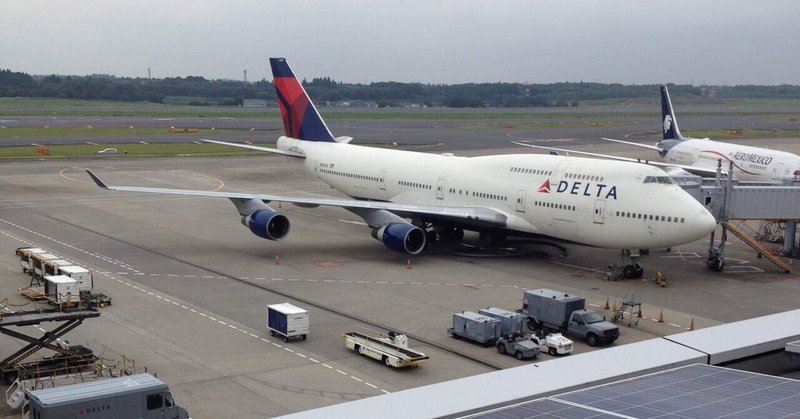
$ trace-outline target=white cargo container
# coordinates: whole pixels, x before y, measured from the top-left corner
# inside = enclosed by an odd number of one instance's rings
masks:
[[[73,279],[77,282],[78,290],[82,292],[85,291],[91,291],[93,287],[93,280],[91,272],[87,269],[83,267],[75,265],[68,266],[60,266],[57,274],[67,276]]]
[[[298,338],[304,340],[309,332],[309,320],[308,311],[288,303],[268,305],[267,328],[271,336],[278,334],[283,336],[283,340],[287,342],[291,339]]]
[[[44,294],[48,299],[57,304],[63,304],[69,302],[77,304],[80,300],[80,295],[77,284],[77,281],[65,275],[57,275],[53,276],[44,276]]]
[[[58,269],[63,266],[67,266],[74,265],[74,263],[68,260],[62,259],[57,259],[53,260],[44,260],[43,264],[44,266],[44,271],[45,275],[59,275]]]
[[[47,253],[42,254],[35,254],[31,255],[31,260],[33,275],[39,277],[43,277],[47,275],[45,271],[45,262],[50,261],[62,259],[61,257],[53,254]]]

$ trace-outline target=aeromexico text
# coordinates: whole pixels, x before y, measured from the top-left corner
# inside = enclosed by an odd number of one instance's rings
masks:
[[[731,159],[739,161],[749,162],[765,166],[770,164],[773,159],[772,157],[759,155],[760,154],[753,153],[735,152],[731,157]]]

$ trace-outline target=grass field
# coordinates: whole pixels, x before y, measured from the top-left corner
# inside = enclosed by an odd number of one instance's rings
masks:
[[[0,147],[0,159],[30,159],[53,158],[82,157],[101,159],[111,159],[131,157],[156,156],[200,156],[223,155],[265,155],[261,152],[210,143],[158,143],[148,144],[135,143],[131,144],[107,144],[97,145],[85,144],[57,145],[42,147],[31,146],[11,147]],[[106,148],[116,148],[119,154],[97,154],[97,151]],[[259,146],[274,148],[274,144],[259,144]],[[42,149],[46,149],[46,153],[42,153]]]
[[[574,118],[603,120],[612,117],[648,117],[658,110],[658,98],[656,94],[652,100],[630,100],[620,99],[582,102],[578,108],[494,108],[472,109],[430,108],[337,108],[319,107],[324,118],[333,120],[352,119],[469,120],[531,120],[560,118],[566,115]],[[264,108],[170,105],[139,103],[26,98],[0,98],[0,120],[4,116],[101,116],[247,118],[277,119],[281,116],[277,107]],[[681,115],[730,115],[791,114],[798,115],[800,100],[745,99],[709,102],[692,102],[682,105],[677,101]]]

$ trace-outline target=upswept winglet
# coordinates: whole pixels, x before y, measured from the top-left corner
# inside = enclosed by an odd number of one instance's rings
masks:
[[[109,187],[91,171],[87,168],[85,170],[89,175],[91,178],[97,185],[98,186],[103,189],[109,190]]]
[[[275,86],[285,130],[286,136],[302,140],[312,141],[335,142],[335,139],[322,119],[313,103],[305,91],[302,85],[294,75],[285,58],[269,58],[273,74],[273,82]]]

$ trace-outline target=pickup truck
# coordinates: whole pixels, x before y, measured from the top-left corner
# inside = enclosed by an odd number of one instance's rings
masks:
[[[520,311],[528,316],[528,325],[531,330],[548,330],[580,336],[592,347],[602,343],[611,343],[619,337],[619,328],[606,320],[600,314],[585,309],[585,298],[546,289],[526,290],[523,296],[523,306]]]

